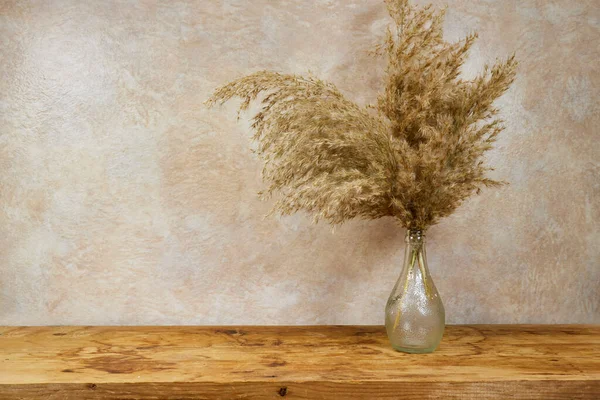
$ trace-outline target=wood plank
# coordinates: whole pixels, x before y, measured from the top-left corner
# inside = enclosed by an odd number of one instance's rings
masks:
[[[389,346],[383,327],[376,326],[184,327],[0,327],[0,399],[61,399],[279,399],[425,399],[543,399],[547,400],[600,399],[600,326],[548,325],[472,325],[448,327],[439,349],[433,354],[415,355],[396,352]]]

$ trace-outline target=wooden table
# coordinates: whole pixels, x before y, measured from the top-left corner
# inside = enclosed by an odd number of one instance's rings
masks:
[[[443,342],[434,354],[414,355],[396,352],[389,345],[382,326],[211,327],[0,327],[0,399],[282,399],[451,399],[470,400],[501,399],[538,399],[551,400],[600,399],[600,326],[548,325],[473,325],[447,327]]]

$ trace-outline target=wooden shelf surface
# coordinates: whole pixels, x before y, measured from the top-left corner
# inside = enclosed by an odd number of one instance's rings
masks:
[[[0,399],[328,399],[458,399],[462,400],[511,399],[536,399],[553,400],[600,399],[600,326],[580,325],[471,325],[467,326],[448,326],[439,349],[433,354],[415,355],[396,352],[390,347],[383,326],[345,326],[139,327],[0,327]]]

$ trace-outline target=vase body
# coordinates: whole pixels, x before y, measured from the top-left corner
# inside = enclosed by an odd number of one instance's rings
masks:
[[[405,238],[406,246],[404,260],[401,273],[391,293],[386,306],[385,315],[385,323],[388,337],[393,348],[400,351],[411,353],[426,353],[433,352],[439,344],[442,338],[445,326],[445,312],[443,304],[428,269],[425,245],[425,234],[419,230],[408,230]]]

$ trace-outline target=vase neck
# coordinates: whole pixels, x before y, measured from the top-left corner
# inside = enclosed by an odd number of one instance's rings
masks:
[[[409,229],[406,233],[405,240],[406,245],[405,250],[405,256],[404,260],[403,271],[407,274],[415,265],[423,275],[429,274],[428,270],[426,254],[426,245],[425,247],[426,237],[425,232],[422,230]]]

